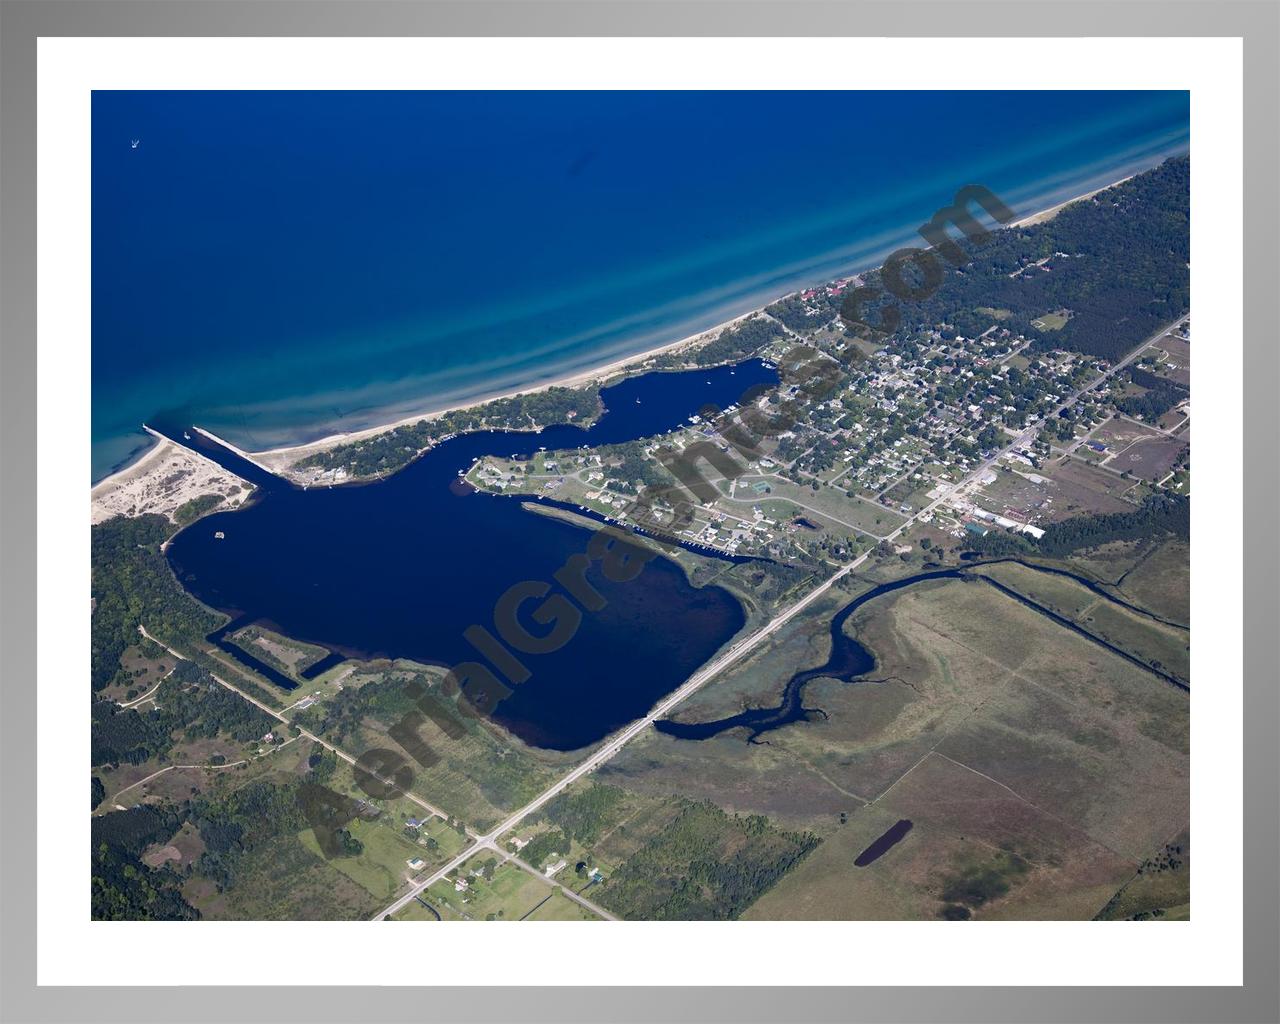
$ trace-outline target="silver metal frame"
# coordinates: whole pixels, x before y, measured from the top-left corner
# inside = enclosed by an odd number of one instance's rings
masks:
[[[1280,561],[1277,540],[1280,363],[1277,344],[1278,132],[1280,8],[1274,0],[1119,0],[1104,3],[1032,0],[1018,2],[693,0],[678,4],[573,0],[474,0],[470,2],[355,0],[155,0],[0,0],[0,267],[4,300],[0,310],[0,560],[0,642],[5,668],[0,736],[0,908],[0,1020],[189,1021],[501,1020],[550,1021],[736,1020],[1017,1021],[1275,1021],[1280,1019],[1280,910],[1277,881],[1280,858],[1280,708],[1277,683]],[[429,1002],[414,988],[198,987],[159,993],[139,988],[35,987],[35,804],[34,765],[36,649],[35,215],[36,39],[41,36],[401,36],[813,35],[834,36],[1221,36],[1243,38],[1245,71],[1245,482],[1243,499],[1245,608],[1244,985],[1238,988],[610,988],[473,988],[432,986]],[[956,84],[963,86],[966,62],[976,55],[956,46]],[[1212,898],[1212,878],[1201,874],[1201,898]]]

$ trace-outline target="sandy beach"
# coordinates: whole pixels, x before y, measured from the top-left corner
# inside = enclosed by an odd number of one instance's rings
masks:
[[[148,430],[158,441],[137,462],[100,482],[91,489],[91,523],[96,524],[117,515],[136,516],[152,513],[174,518],[176,510],[197,496],[216,494],[222,496],[224,509],[237,506],[251,494],[252,486],[205,457]]]
[[[1093,190],[1067,200],[1012,222],[1005,226],[1009,228],[1031,226],[1048,221],[1064,208],[1074,203],[1089,199],[1103,191],[1121,184],[1136,176],[1136,174],[1131,174]]]
[[[269,471],[292,477],[291,468],[299,461],[312,454],[390,431],[402,426],[433,419],[457,410],[473,408],[498,399],[539,392],[555,387],[577,387],[605,380],[622,372],[639,367],[655,357],[691,347],[711,338],[727,328],[761,312],[766,306],[795,294],[798,290],[775,297],[764,305],[748,310],[710,328],[684,338],[552,380],[490,394],[435,409],[430,409],[357,431],[337,433],[301,445],[285,446],[254,452],[237,452]],[[135,463],[104,479],[93,488],[95,516],[99,505],[99,496],[111,493],[123,485],[151,475],[167,440],[146,453]],[[1131,178],[1132,174],[1011,222],[1007,229],[1046,222],[1070,204],[1086,200]],[[874,268],[863,267],[837,276],[851,276]]]
[[[698,333],[639,353],[622,357],[611,362],[548,381],[524,387],[496,392],[463,402],[408,416],[383,424],[355,431],[334,434],[300,445],[279,447],[252,453],[237,452],[276,473],[313,453],[381,434],[403,426],[437,418],[450,412],[477,407],[496,400],[535,393],[557,387],[573,388],[604,380],[661,355],[695,346],[761,311],[763,306],[746,312]]]

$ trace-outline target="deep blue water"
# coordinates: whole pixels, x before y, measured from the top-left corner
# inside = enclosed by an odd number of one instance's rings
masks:
[[[495,603],[512,584],[526,580],[547,582],[553,596],[574,593],[553,576],[572,556],[584,554],[593,532],[522,508],[522,499],[472,492],[457,476],[483,454],[528,456],[537,451],[620,442],[667,432],[709,402],[726,408],[752,386],[777,383],[777,372],[756,359],[733,367],[633,377],[601,393],[607,411],[592,427],[555,426],[538,433],[480,432],[456,436],[388,478],[369,484],[303,489],[256,469],[194,431],[182,420],[163,419],[157,428],[255,481],[260,491],[244,509],[214,514],[177,533],[166,550],[174,572],[195,597],[245,623],[256,622],[351,657],[400,657],[447,666],[481,658],[463,634],[473,624],[495,631]],[[721,587],[693,588],[677,563],[659,556],[632,581],[610,582],[594,562],[585,577],[607,602],[603,609],[584,614],[574,637],[558,651],[520,656],[531,676],[518,684],[490,717],[532,745],[565,751],[589,745],[645,713],[659,698],[677,687],[743,626],[746,617],[737,599]],[[526,604],[521,618],[529,632],[542,636],[552,624],[536,622],[540,599]]]
[[[1023,213],[1142,168],[1188,145],[1186,93],[442,92],[96,92],[93,98],[93,471],[96,480],[148,443],[139,425],[162,414],[200,424],[250,450],[314,437],[542,380],[685,336],[799,285],[877,262],[968,182],[987,184]]]

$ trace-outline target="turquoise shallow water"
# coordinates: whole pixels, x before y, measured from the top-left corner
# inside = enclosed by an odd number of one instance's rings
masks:
[[[1186,93],[841,93],[661,92],[511,93],[96,93],[93,100],[93,475],[100,478],[147,446],[140,424],[160,414],[180,414],[250,449],[303,441],[559,376],[689,335],[801,285],[869,265],[902,243],[964,184],[979,181],[1024,214],[1146,167],[1189,145]]]

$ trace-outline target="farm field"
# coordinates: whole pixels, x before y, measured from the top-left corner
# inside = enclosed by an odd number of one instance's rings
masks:
[[[1190,622],[1190,556],[1189,545],[1182,541],[1172,540],[1166,542],[1147,557],[1136,564],[1122,579],[1120,586],[1122,591],[1136,601],[1167,618],[1186,624]]]
[[[1133,486],[1133,481],[1123,480],[1118,473],[1111,473],[1074,458],[1064,458],[1045,467],[1040,474],[1051,479],[1056,487],[1057,498],[1052,519],[1056,521],[1081,513],[1106,513],[1127,511],[1134,507],[1121,496]]]
[[[1096,917],[1101,920],[1188,920],[1190,916],[1191,879],[1189,831],[1183,830],[1140,866],[1136,875],[1120,889]]]
[[[1039,572],[1016,563],[985,565],[978,570],[1032,600],[1078,623],[1090,632],[1147,662],[1172,672],[1183,680],[1189,679],[1189,637],[1187,632],[1143,616],[1095,594],[1072,580]]]
[[[945,914],[992,918],[1028,915],[1092,918],[1165,840],[1187,824],[1187,696],[1099,647],[981,584],[948,581],[923,584],[864,607],[850,628],[878,657],[873,683],[814,682],[806,692],[805,705],[826,713],[766,734],[768,744],[748,745],[740,734],[693,742],[652,734],[619,757],[608,779],[647,792],[675,791],[747,812],[806,814],[825,841],[746,913],[744,917],[933,917]],[[908,837],[867,868],[854,868],[853,857],[899,818],[915,823]]]
[[[1121,472],[1126,471],[1144,480],[1155,481],[1163,479],[1171,470],[1188,447],[1188,442],[1181,438],[1175,438],[1156,433],[1136,440],[1122,451],[1115,454],[1106,462],[1106,466]]]

